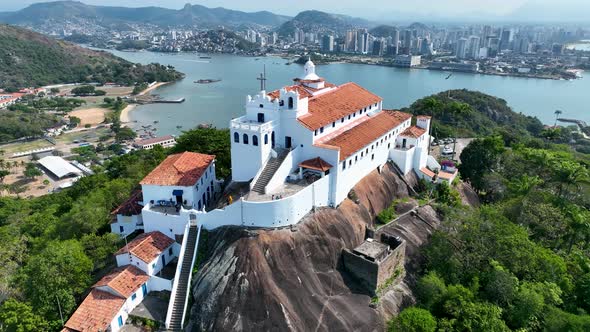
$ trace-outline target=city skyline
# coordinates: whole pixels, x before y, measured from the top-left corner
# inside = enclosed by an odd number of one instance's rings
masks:
[[[280,2],[267,3],[255,2],[236,2],[232,0],[207,0],[205,1],[189,1],[187,3],[203,5],[209,7],[221,7],[249,12],[262,11],[270,11],[277,14],[293,16],[302,11],[312,9],[364,18],[380,22],[419,20],[443,21],[454,20],[469,21],[480,20],[495,21],[576,22],[585,21],[584,13],[590,10],[590,3],[583,0],[565,0],[557,2],[549,0],[495,0],[491,6],[490,1],[478,0],[446,0],[434,2],[427,0],[416,0],[412,2],[379,0],[372,1],[370,9],[354,0],[332,0],[304,1],[287,0]],[[80,2],[92,5],[136,7],[155,6],[177,9],[182,8],[188,1],[184,0],[147,0],[143,1],[131,0],[85,0]],[[48,2],[44,0],[25,0],[20,2],[3,4],[3,11],[16,11],[35,3]],[[375,11],[375,7],[382,10]]]

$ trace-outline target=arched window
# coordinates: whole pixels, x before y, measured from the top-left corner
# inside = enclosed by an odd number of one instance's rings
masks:
[[[252,138],[252,143],[254,146],[258,146],[258,137],[255,135],[253,135]]]
[[[293,99],[293,97],[289,97],[288,102],[288,107],[289,109],[293,109],[294,104]]]
[[[274,130],[271,134],[271,145],[273,149],[275,146],[275,133]]]
[[[268,134],[265,134],[264,137],[264,144],[267,145],[268,143]]]
[[[235,143],[239,143],[239,135],[236,131],[234,134],[234,141]]]
[[[244,144],[248,144],[248,136],[247,134],[243,134],[243,142]]]

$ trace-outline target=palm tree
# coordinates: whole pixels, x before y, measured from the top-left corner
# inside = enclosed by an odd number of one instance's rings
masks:
[[[560,110],[556,110],[554,113],[556,116],[555,122],[555,126],[557,126],[557,121],[560,115],[564,113]]]

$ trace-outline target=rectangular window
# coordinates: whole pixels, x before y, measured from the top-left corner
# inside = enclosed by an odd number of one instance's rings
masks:
[[[318,132],[316,129],[314,132],[314,136],[317,136]]]
[[[342,165],[342,170],[345,170],[346,168],[346,161],[344,161]]]
[[[132,293],[131,300],[134,301],[137,297],[138,296],[134,293],[133,295]]]
[[[123,321],[122,316],[119,316],[118,319],[118,323],[119,327],[122,327],[123,325]]]
[[[371,160],[374,160],[374,154],[372,154]]]
[[[152,266],[152,268],[155,268],[156,267],[156,263],[153,263]]]
[[[335,127],[336,123],[337,122],[333,122],[332,125],[333,129]]]
[[[124,227],[123,226],[119,226],[120,233],[123,233],[124,231]]]
[[[169,249],[169,254],[170,256],[173,255],[173,249],[171,246]]]
[[[358,160],[358,156],[359,155],[355,156],[355,164]]]
[[[324,127],[321,127],[320,129],[320,133],[323,133],[324,131]]]
[[[341,120],[341,123],[344,123],[345,119],[344,116]]]

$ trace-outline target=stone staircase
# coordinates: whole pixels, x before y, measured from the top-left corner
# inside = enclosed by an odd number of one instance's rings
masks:
[[[190,225],[186,246],[182,260],[182,265],[175,296],[171,316],[170,324],[167,330],[170,331],[180,331],[183,326],[183,316],[187,306],[186,296],[190,286],[189,284],[189,278],[192,272],[193,257],[198,234],[198,229],[197,225]]]
[[[259,177],[253,187],[252,190],[257,193],[261,194],[265,194],[265,188],[268,184],[277,170],[280,166],[288,154],[290,150],[282,150],[277,153],[277,158],[272,158],[268,161]]]

